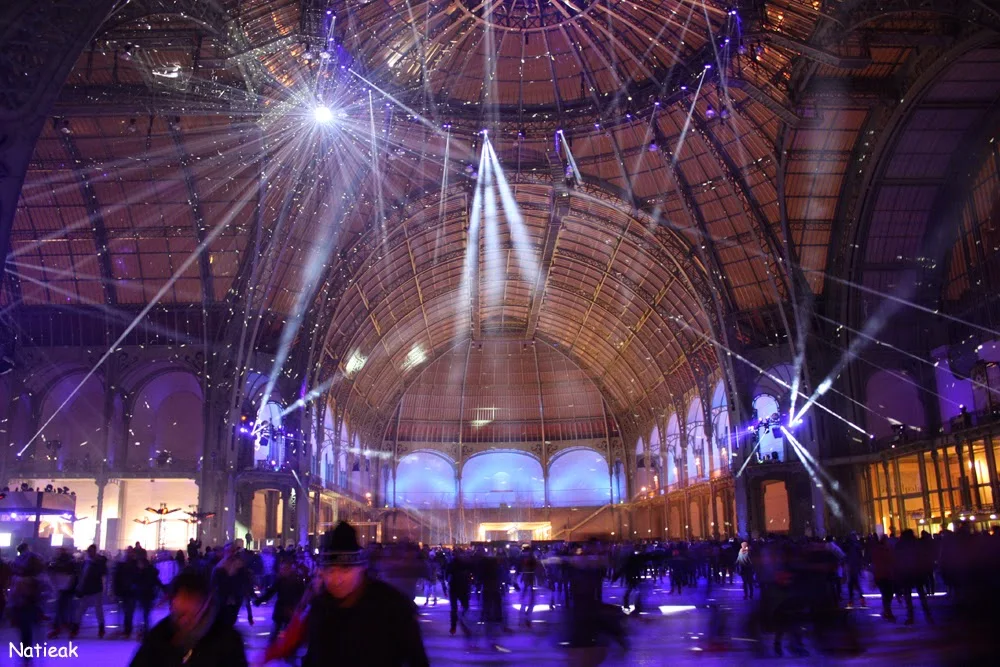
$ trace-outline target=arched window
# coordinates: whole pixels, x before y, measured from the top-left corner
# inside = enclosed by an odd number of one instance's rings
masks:
[[[435,452],[421,451],[409,454],[401,459],[397,467],[395,497],[396,506],[420,509],[441,508],[455,508],[457,493],[454,464],[444,456]],[[390,480],[386,498],[388,504],[392,503]]]
[[[730,430],[730,423],[727,397],[724,382],[720,380],[713,391],[712,406],[712,426],[715,454],[715,468],[712,475],[724,473],[729,470],[729,465],[732,458],[732,436]]]
[[[771,459],[784,460],[784,440],[777,426],[759,431],[759,441],[758,456],[762,459]],[[757,415],[757,419],[761,420],[766,419],[779,412],[779,401],[773,396],[766,393],[756,396],[753,402],[753,408]]]
[[[552,507],[597,506],[605,505],[611,501],[611,480],[606,459],[597,451],[584,448],[578,448],[561,452],[555,456],[550,465],[549,480],[549,502]]]
[[[104,390],[99,378],[91,376],[77,389],[83,378],[83,373],[65,377],[55,384],[45,397],[40,414],[40,424],[47,424],[41,432],[41,436],[24,453],[25,458],[33,458],[37,461],[58,460],[62,470],[93,470],[103,460],[105,448]]]
[[[703,479],[706,474],[705,469],[708,452],[704,424],[704,412],[700,398],[695,397],[689,405],[686,422],[688,445],[687,458],[688,474],[691,481]]]
[[[669,491],[676,488],[680,481],[680,469],[678,463],[678,459],[681,455],[682,450],[680,439],[680,432],[678,415],[674,412],[668,420],[665,439],[666,457],[666,468],[665,472],[666,484]]]
[[[649,489],[654,490],[659,490],[664,482],[663,481],[661,467],[661,439],[658,427],[654,426],[649,437],[648,452],[648,473]]]
[[[634,491],[638,493],[641,488],[648,488],[650,486],[651,476],[650,471],[647,465],[646,449],[643,438],[639,438],[636,447],[636,472],[635,479],[636,487]]]
[[[129,428],[129,438],[126,457],[130,465],[136,466],[163,465],[168,461],[193,465],[202,457],[204,432],[202,389],[197,378],[189,372],[170,372],[158,376],[147,382],[135,396]]]
[[[467,507],[532,506],[539,507],[544,505],[544,477],[542,468],[538,460],[523,452],[492,451],[474,456],[465,463],[462,472],[462,494],[463,505]]]

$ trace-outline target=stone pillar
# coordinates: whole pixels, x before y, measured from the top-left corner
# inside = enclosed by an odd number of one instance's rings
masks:
[[[117,358],[113,356],[105,362],[103,378],[104,399],[103,404],[104,441],[102,445],[102,451],[100,455],[103,461],[99,460],[95,462],[106,469],[110,460],[112,465],[117,464],[114,448],[115,442],[114,433],[116,384],[117,380]]]
[[[283,489],[281,492],[282,532],[282,543],[287,544],[295,541],[294,516],[291,505],[291,496],[292,494],[290,489]]]
[[[896,534],[896,521],[893,509],[894,505],[893,500],[893,492],[891,488],[888,468],[889,464],[887,459],[883,458],[881,462],[886,492],[886,497],[887,509],[889,516],[890,526],[883,526],[884,530]]]
[[[15,451],[11,451],[14,445],[13,438],[15,427],[16,408],[22,399],[23,389],[23,375],[19,370],[15,370],[10,376],[8,404],[1,407],[5,426],[0,433],[0,487],[8,485],[10,478],[8,456],[13,463]]]
[[[930,502],[930,493],[928,489],[928,477],[925,468],[925,454],[922,452],[918,454],[918,464],[919,478],[921,486],[921,492],[923,508],[923,517],[925,524],[931,515]]]
[[[951,509],[945,503],[939,464],[940,453],[936,448],[931,450],[931,461],[933,468],[934,478],[936,482],[937,492],[939,499],[939,505],[942,521],[942,525],[946,510]]]
[[[95,531],[94,542],[99,550],[104,549],[103,528],[103,514],[104,494],[106,485],[106,481],[103,476],[96,479],[97,487],[97,495],[95,515]]]
[[[277,536],[278,502],[279,496],[277,491],[269,490],[264,490],[265,498],[265,538],[274,540]]]
[[[752,533],[752,529],[751,522],[753,518],[750,509],[751,505],[750,494],[750,490],[747,476],[744,474],[736,477],[734,481],[734,491],[736,511],[735,525],[732,529],[736,535],[742,537],[749,537]]]
[[[993,436],[988,434],[985,438],[985,453],[989,478],[989,483],[991,487],[993,500],[992,504],[994,508],[1000,506],[1000,479],[998,479],[997,462],[995,459],[995,453],[993,445]]]
[[[712,522],[712,537],[717,540],[720,538],[720,522],[721,518],[718,514],[718,506],[717,497],[718,491],[716,488],[715,482],[710,482],[710,498]]]
[[[459,522],[458,540],[462,543],[468,542],[466,535],[466,530],[462,481],[461,476],[461,461],[456,466],[456,477],[457,503]],[[392,516],[395,522],[395,511]],[[395,500],[393,506],[396,507]],[[392,529],[395,530],[395,524]]]
[[[318,540],[321,534],[320,525],[319,525],[322,512],[322,491],[316,491],[312,503],[312,511],[310,531],[315,535],[317,540]]]
[[[310,516],[312,503],[310,501],[308,487],[302,485],[297,491],[296,495],[295,518],[295,528],[297,535],[298,544],[307,547],[309,546]]]

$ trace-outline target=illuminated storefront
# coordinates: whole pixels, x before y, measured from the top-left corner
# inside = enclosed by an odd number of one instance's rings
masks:
[[[945,529],[953,529],[964,522],[980,530],[999,525],[997,504],[998,484],[996,463],[1000,456],[1000,437],[986,435],[953,445],[954,438],[943,444],[921,448],[917,445],[883,452],[881,460],[870,464],[864,470],[864,495],[867,501],[868,520],[873,531],[897,534],[906,529],[935,533]]]

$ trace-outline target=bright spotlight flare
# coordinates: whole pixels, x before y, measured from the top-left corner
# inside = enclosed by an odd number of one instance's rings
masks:
[[[334,119],[334,113],[327,105],[319,104],[313,108],[313,116],[315,121],[321,124],[330,124]]]

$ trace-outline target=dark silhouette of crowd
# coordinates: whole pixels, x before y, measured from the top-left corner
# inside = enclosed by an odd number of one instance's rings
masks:
[[[106,636],[104,601],[116,604],[120,631],[112,638],[139,638],[133,666],[247,664],[243,640],[235,626],[242,613],[252,626],[254,607],[272,603],[268,658],[305,657],[304,665],[322,664],[355,646],[377,647],[386,665],[426,665],[416,614],[417,605],[449,604],[449,633],[502,650],[505,636],[531,626],[539,604],[555,611],[552,636],[574,665],[598,665],[613,652],[628,650],[628,619],[648,613],[653,587],[709,610],[707,646],[732,651],[731,635],[742,635],[759,655],[859,655],[870,645],[850,611],[876,600],[884,623],[925,624],[943,654],[942,664],[983,664],[990,661],[1000,590],[1000,533],[975,532],[965,525],[933,535],[905,530],[900,534],[798,539],[777,536],[740,540],[477,544],[453,548],[397,544],[360,547],[351,527],[344,524],[326,534],[314,554],[297,545],[248,551],[241,540],[212,549],[192,540],[184,551],[153,553],[136,544],[111,559],[92,546],[81,553],[59,548],[48,563],[22,543],[13,561],[0,561],[0,617],[6,615],[27,645],[33,642],[44,619],[50,621],[49,639],[95,632],[92,625],[81,628],[83,616],[93,609],[98,639]],[[721,585],[742,587],[742,599],[716,595]],[[152,612],[161,599],[170,607],[167,616],[154,625]],[[606,598],[609,584],[624,588],[620,603],[611,604]],[[397,633],[398,642],[386,644],[385,632]]]

